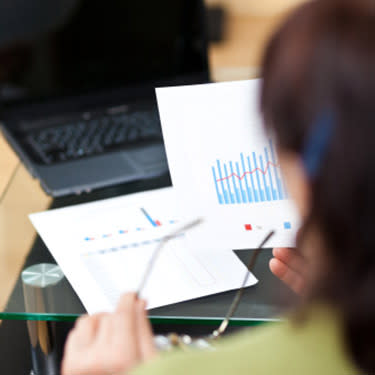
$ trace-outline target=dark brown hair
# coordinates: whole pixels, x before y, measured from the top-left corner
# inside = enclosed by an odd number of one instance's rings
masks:
[[[305,221],[303,234],[311,226],[317,227],[324,243],[324,250],[327,255],[327,267],[320,277],[310,294],[310,298],[321,298],[335,306],[342,314],[348,349],[358,367],[367,373],[375,373],[375,234],[375,139],[375,0],[315,0],[298,8],[273,36],[266,50],[262,68],[263,83],[261,101],[261,107],[266,126],[275,133],[276,139],[281,150],[293,151],[302,157],[311,128],[322,113],[329,111],[334,117],[334,130],[317,175],[311,181],[312,201],[309,217]]]

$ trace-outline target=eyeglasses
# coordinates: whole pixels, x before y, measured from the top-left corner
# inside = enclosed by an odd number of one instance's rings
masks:
[[[275,233],[272,229],[265,237],[256,250],[254,250],[247,266],[247,270],[242,284],[235,295],[226,315],[219,327],[206,337],[202,338],[194,339],[187,335],[179,335],[172,333],[166,336],[159,335],[155,337],[155,344],[159,350],[165,351],[177,347],[181,349],[197,348],[198,349],[208,349],[212,348],[211,342],[222,336],[226,330],[239,305],[244,293],[245,287],[261,250]],[[153,269],[162,250],[169,241],[175,238],[201,224],[203,220],[199,218],[181,227],[163,238],[154,252],[145,271],[137,292],[138,297],[144,289],[151,275]]]

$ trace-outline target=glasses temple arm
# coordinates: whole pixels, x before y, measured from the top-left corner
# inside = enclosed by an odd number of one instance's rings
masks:
[[[216,338],[223,334],[227,328],[230,320],[236,311],[238,307],[244,292],[247,283],[251,273],[256,263],[259,254],[263,247],[275,233],[275,231],[271,231],[264,239],[257,249],[256,249],[251,257],[249,262],[247,266],[247,271],[244,279],[242,284],[240,288],[236,294],[234,299],[230,307],[224,320],[220,325],[218,329],[213,332],[212,337]]]

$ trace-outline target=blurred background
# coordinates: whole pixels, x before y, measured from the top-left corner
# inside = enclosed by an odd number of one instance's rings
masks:
[[[209,55],[213,78],[215,81],[244,79],[251,78],[257,75],[263,49],[266,42],[269,36],[289,12],[297,5],[301,4],[304,0],[265,0],[261,1],[243,0],[206,0],[206,4],[211,13],[210,24],[217,25],[217,15],[220,14],[222,22],[222,39],[216,42],[211,38],[210,54]]]

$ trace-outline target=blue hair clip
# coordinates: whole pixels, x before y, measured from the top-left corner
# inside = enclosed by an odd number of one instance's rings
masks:
[[[333,136],[335,123],[333,114],[330,112],[325,112],[324,114],[320,115],[315,123],[312,127],[306,140],[302,156],[302,161],[306,172],[309,178],[313,179],[317,176],[331,140]]]

